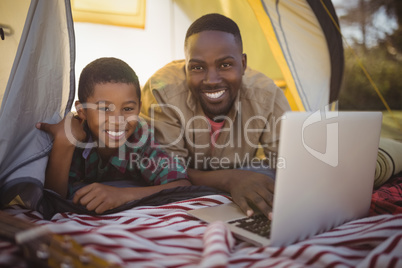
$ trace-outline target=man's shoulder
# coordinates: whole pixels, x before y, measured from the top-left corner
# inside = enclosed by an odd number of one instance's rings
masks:
[[[247,99],[263,103],[272,98],[281,90],[275,83],[273,80],[264,74],[248,67],[245,72],[242,82],[242,88],[241,97]]]
[[[167,64],[152,75],[148,81],[146,86],[147,90],[151,90],[155,93],[159,94],[168,98],[172,98],[180,94],[186,93],[187,91],[185,79],[186,79],[185,72],[185,60],[176,60]]]

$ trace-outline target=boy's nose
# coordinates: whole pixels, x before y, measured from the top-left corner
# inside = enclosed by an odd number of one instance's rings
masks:
[[[120,120],[122,116],[124,121],[124,119],[122,110],[115,106],[116,105],[111,104],[109,108],[110,108],[109,113],[108,111],[109,121],[112,120],[113,120],[113,122]]]
[[[118,127],[120,126],[124,126],[125,124],[125,120],[124,116],[120,115],[111,115],[110,117],[109,115],[109,120],[108,120],[110,125],[114,125]]]

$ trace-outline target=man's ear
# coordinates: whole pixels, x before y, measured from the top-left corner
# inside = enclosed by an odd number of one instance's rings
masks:
[[[242,56],[243,73],[244,76],[244,73],[247,67],[247,54],[245,53],[243,53]]]
[[[75,107],[79,118],[82,120],[86,120],[86,111],[83,106],[79,101],[76,101],[75,103]]]

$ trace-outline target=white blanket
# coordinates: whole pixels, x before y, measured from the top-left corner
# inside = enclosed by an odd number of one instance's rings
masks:
[[[6,209],[8,213],[41,225],[47,225],[55,234],[68,235],[90,252],[122,267],[313,267],[402,267],[402,215],[380,215],[353,221],[304,241],[283,248],[271,247],[257,247],[235,239],[225,226],[218,222],[209,225],[186,214],[187,210],[230,202],[227,196],[211,195],[154,207],[144,206],[109,215],[97,216],[80,215],[73,213],[56,214],[50,221],[43,220],[39,213],[22,209],[17,207]],[[14,254],[16,247],[7,242],[0,242],[0,266],[7,260],[6,256]]]

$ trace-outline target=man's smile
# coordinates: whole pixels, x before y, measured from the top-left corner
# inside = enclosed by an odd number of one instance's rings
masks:
[[[212,100],[216,100],[224,96],[224,95],[226,91],[227,90],[219,90],[221,91],[213,92],[204,92],[204,94],[208,99]]]

